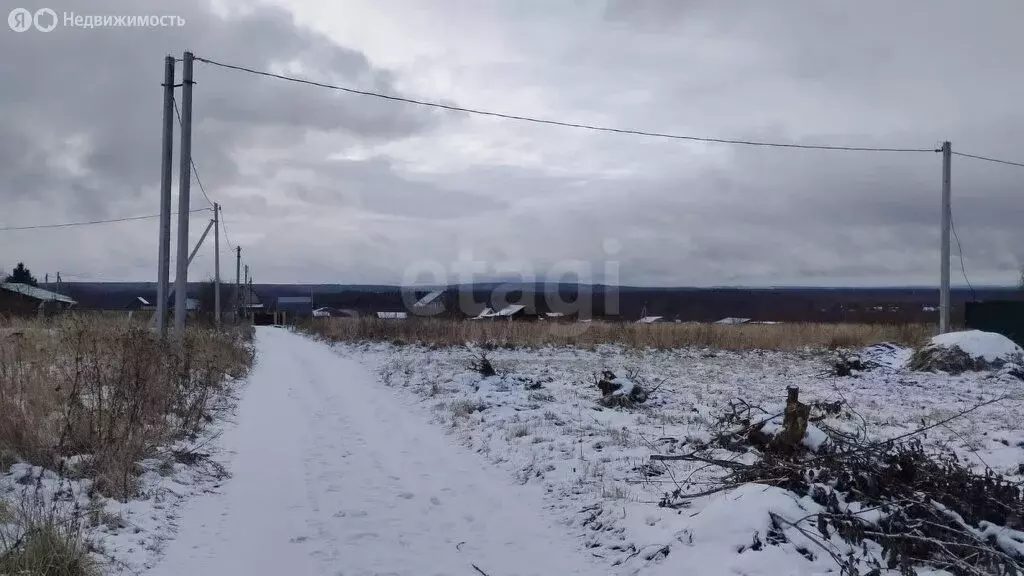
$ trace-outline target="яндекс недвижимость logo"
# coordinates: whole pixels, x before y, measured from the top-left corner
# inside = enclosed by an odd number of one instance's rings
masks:
[[[35,11],[34,13],[27,9],[23,8],[15,8],[9,13],[8,20],[9,27],[16,32],[23,32],[27,31],[34,26],[38,30],[42,32],[49,32],[56,28],[58,21],[58,17],[56,12],[49,8],[42,8]]]

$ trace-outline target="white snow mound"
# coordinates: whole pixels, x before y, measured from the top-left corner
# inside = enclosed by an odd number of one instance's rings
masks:
[[[1009,361],[1019,359],[1024,356],[1024,349],[1017,345],[1011,340],[1001,334],[976,330],[952,332],[933,337],[931,341],[932,346],[947,347],[957,347],[972,357],[980,358],[989,363],[1000,361]]]

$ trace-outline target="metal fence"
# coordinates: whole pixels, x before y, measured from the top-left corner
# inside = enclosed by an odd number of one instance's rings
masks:
[[[1013,340],[1019,345],[1024,346],[1024,301],[991,301],[987,302],[969,302],[965,304],[965,324],[967,328],[999,333]]]

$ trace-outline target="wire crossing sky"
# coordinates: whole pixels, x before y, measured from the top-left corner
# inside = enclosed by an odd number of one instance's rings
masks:
[[[952,141],[955,223],[970,281],[975,286],[1014,284],[1024,259],[1024,232],[1019,225],[1021,173],[996,167],[1024,165],[1024,83],[1007,55],[1024,53],[1024,39],[1014,25],[1024,19],[1024,4],[994,1],[966,12],[952,0],[929,4],[929,26],[920,26],[920,8],[876,0],[807,6],[736,2],[463,3],[443,0],[429,10],[413,0],[347,0],[343,3],[282,0],[259,3],[154,0],[150,9],[180,15],[188,26],[145,30],[101,29],[0,35],[0,49],[20,56],[0,62],[6,88],[0,96],[0,226],[27,228],[155,214],[159,205],[160,106],[163,57],[189,49],[206,60],[196,67],[192,168],[201,193],[223,206],[230,234],[222,245],[240,245],[261,281],[394,284],[415,270],[441,270],[453,277],[463,261],[480,263],[480,280],[517,277],[520,264],[541,277],[585,261],[599,284],[607,264],[618,270],[618,283],[653,286],[934,286],[937,280],[941,171],[939,142]],[[0,249],[0,268],[19,261],[43,270],[118,271],[113,280],[153,280],[157,235],[155,226],[74,225],[55,233],[26,231]],[[104,0],[103,12],[131,14],[139,10],[131,0]],[[197,255],[197,276],[209,276],[209,260]],[[935,51],[942,45],[958,47],[948,56]]]
[[[934,148],[863,147],[834,145],[818,145],[734,139],[673,134],[607,127],[509,114],[419,100],[346,87],[229,64],[224,63],[196,56],[195,60],[210,65],[291,82],[405,103],[453,111],[533,123],[613,133],[670,139],[763,147],[842,151],[917,153],[924,152],[939,152]]]

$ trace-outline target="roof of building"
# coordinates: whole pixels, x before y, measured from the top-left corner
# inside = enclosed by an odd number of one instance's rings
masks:
[[[377,318],[382,319],[405,319],[409,316],[407,312],[377,312],[376,314]]]
[[[509,317],[513,316],[526,308],[525,305],[510,305],[498,311],[495,311],[491,308],[485,308],[475,319],[499,317]]]
[[[75,305],[76,301],[67,296],[54,292],[26,284],[16,283],[0,283],[0,289],[20,294],[30,298],[42,301],[55,301]]]
[[[417,307],[425,307],[435,302],[444,292],[444,290],[437,290],[430,292],[424,296],[414,304],[414,308]]]
[[[502,317],[511,316],[525,309],[525,305],[511,305],[504,308],[497,313],[497,315]]]
[[[726,324],[730,325],[743,324],[750,322],[751,318],[739,318],[727,317],[715,322],[715,324]]]
[[[145,306],[149,306],[150,302],[143,297],[141,296],[137,296],[136,298],[138,302]]]
[[[328,307],[321,307],[313,310],[313,317],[333,317],[354,318],[358,318],[359,314],[356,310],[348,309],[343,309]]]
[[[656,323],[662,320],[664,316],[644,316],[637,321],[637,323],[648,324],[652,323]]]

